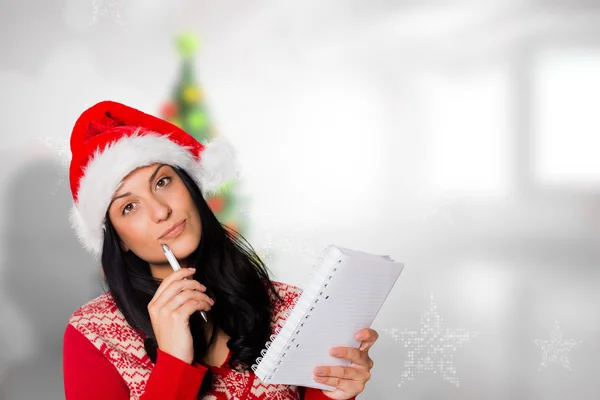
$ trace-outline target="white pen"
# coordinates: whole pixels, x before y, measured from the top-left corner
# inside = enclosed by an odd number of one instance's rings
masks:
[[[181,268],[176,258],[170,249],[166,244],[161,244],[162,248],[171,266],[174,271],[180,270]],[[205,312],[201,310],[201,314],[206,323],[207,322],[207,318]],[[183,279],[187,280],[187,277]]]

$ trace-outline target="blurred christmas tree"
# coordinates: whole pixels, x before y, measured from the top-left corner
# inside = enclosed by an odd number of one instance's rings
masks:
[[[172,92],[171,99],[162,105],[160,113],[162,118],[176,125],[204,144],[208,142],[218,134],[209,116],[204,99],[204,94],[195,76],[194,58],[198,47],[198,39],[194,34],[184,33],[176,37],[177,48],[181,58],[181,70],[179,78]],[[218,194],[214,194],[206,200],[217,218],[224,226],[244,235],[247,229],[246,221],[239,216],[237,212],[241,199],[236,196],[236,189],[239,185],[239,180],[232,180],[218,190]]]

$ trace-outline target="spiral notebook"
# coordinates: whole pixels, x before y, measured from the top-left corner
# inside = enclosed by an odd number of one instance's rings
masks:
[[[358,348],[361,342],[354,340],[354,334],[362,329],[370,327],[405,266],[395,261],[388,256],[376,255],[330,245],[324,251],[315,274],[310,283],[297,299],[291,310],[287,314],[283,326],[272,335],[252,368],[258,378],[266,384],[285,384],[333,390],[332,386],[313,381],[313,369],[318,366],[348,366],[351,362],[328,355],[331,347],[341,346]]]

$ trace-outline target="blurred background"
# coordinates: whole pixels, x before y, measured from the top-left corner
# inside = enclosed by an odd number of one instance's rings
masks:
[[[361,399],[599,399],[600,383],[596,376],[600,359],[600,156],[600,2],[589,0],[418,1],[408,0],[252,1],[124,0],[0,1],[0,117],[3,122],[0,167],[0,400],[63,398],[61,339],[71,312],[102,293],[99,268],[79,245],[66,217],[72,201],[67,174],[70,153],[67,142],[75,120],[88,106],[109,98],[176,122],[204,139],[223,134],[237,147],[243,170],[240,179],[210,204],[225,224],[241,231],[266,261],[275,279],[303,287],[309,280],[319,254],[328,243],[388,255],[406,266],[373,326],[381,335],[370,353],[376,364]],[[434,346],[440,336],[456,344],[443,349]],[[413,336],[433,345],[419,351]]]

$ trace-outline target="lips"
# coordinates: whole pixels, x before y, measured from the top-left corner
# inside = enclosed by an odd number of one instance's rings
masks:
[[[175,237],[179,235],[185,229],[186,225],[186,220],[183,220],[183,221],[175,225],[165,232],[159,239],[170,239]]]

